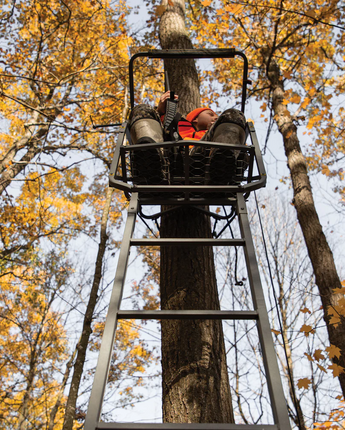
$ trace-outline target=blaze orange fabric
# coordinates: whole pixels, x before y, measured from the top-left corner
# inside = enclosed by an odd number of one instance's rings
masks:
[[[191,123],[198,117],[200,113],[204,111],[209,110],[213,112],[214,112],[213,110],[208,107],[203,107],[205,108],[199,108],[195,109],[189,113],[188,114],[186,117],[187,121],[191,122]]]
[[[178,130],[181,137],[185,140],[199,140],[204,136],[207,131],[206,129],[197,131],[192,124],[192,123],[186,120],[183,119],[179,121],[178,126]]]
[[[200,140],[206,133],[208,129],[197,131],[191,122],[196,119],[200,113],[206,110],[214,111],[208,107],[204,108],[199,108],[195,109],[188,114],[185,120],[183,117],[178,123],[178,131],[183,140]],[[164,121],[164,115],[162,115],[161,118],[162,124]]]

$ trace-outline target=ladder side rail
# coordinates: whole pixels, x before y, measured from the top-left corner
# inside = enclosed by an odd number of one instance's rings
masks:
[[[85,422],[85,430],[94,430],[97,428],[101,413],[105,389],[106,387],[109,369],[114,342],[117,323],[117,314],[120,308],[125,280],[130,249],[130,241],[133,234],[138,207],[138,197],[137,193],[133,193],[128,210],[128,214],[116,272],[107,316],[98,359],[93,385],[89,402],[88,410]]]
[[[247,245],[244,247],[245,257],[253,302],[255,309],[258,313],[258,328],[259,336],[269,393],[271,402],[271,406],[275,422],[281,430],[287,430],[291,429],[288,414],[287,407],[277,360],[270,326],[261,282],[249,223],[245,200],[243,195],[238,192],[237,197],[238,204],[237,208],[241,234]]]

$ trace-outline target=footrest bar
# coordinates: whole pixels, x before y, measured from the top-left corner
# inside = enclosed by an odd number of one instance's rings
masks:
[[[157,238],[155,239],[131,239],[130,244],[132,246],[181,246],[185,245],[188,246],[192,245],[213,246],[245,246],[245,239],[217,239],[195,238]]]
[[[118,313],[118,319],[150,319],[154,320],[157,319],[161,320],[164,319],[203,319],[236,320],[258,320],[258,313],[255,311],[230,311],[208,310],[159,310],[155,311],[147,310],[137,311],[133,310],[120,310]]]
[[[277,425],[271,425],[267,424],[255,425],[230,424],[208,423],[153,423],[149,424],[139,423],[99,423],[96,428],[100,430],[170,430],[279,430]]]

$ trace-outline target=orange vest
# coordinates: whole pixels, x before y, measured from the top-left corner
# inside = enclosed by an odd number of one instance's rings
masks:
[[[206,134],[207,130],[208,129],[197,131],[191,122],[190,122],[183,118],[181,118],[181,119],[178,123],[178,131],[183,140],[199,140]],[[164,121],[164,114],[163,116],[162,114],[161,119],[162,125]]]
[[[188,121],[182,118],[178,123],[178,131],[183,140],[199,140],[204,136],[207,131],[206,129],[197,131],[192,124]]]

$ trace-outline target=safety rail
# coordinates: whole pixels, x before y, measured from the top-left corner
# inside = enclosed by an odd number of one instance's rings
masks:
[[[241,51],[234,48],[224,48],[222,49],[194,49],[164,50],[153,50],[137,53],[132,56],[129,63],[129,76],[131,109],[133,109],[135,100],[134,97],[134,62],[137,58],[142,57],[160,59],[199,59],[222,58],[235,58],[237,55],[243,59],[242,95],[241,102],[241,111],[244,113],[247,90],[247,85],[252,83],[248,78],[248,61],[246,55]]]
[[[248,122],[246,126],[246,135],[249,136],[251,145],[237,145],[205,141],[183,140],[172,142],[152,143],[136,145],[124,145],[128,126],[125,122],[119,135],[115,152],[111,166],[109,177],[109,186],[124,191],[128,199],[133,192],[138,192],[142,202],[149,204],[162,204],[166,203],[179,204],[207,204],[227,202],[238,192],[243,193],[247,198],[250,192],[266,186],[266,173],[253,123]],[[248,168],[236,184],[201,184],[202,176],[198,176],[197,181],[192,177],[190,168],[192,160],[188,149],[191,145],[207,149],[213,148],[233,150],[248,155]],[[169,171],[169,178],[156,183],[144,184],[137,184],[132,174],[130,157],[137,151],[141,151],[154,148],[161,149],[167,153],[175,148],[182,149],[181,153],[183,158],[183,175],[176,175]],[[165,166],[163,161],[161,168],[169,170],[168,161]],[[168,155],[164,158],[168,160]]]

